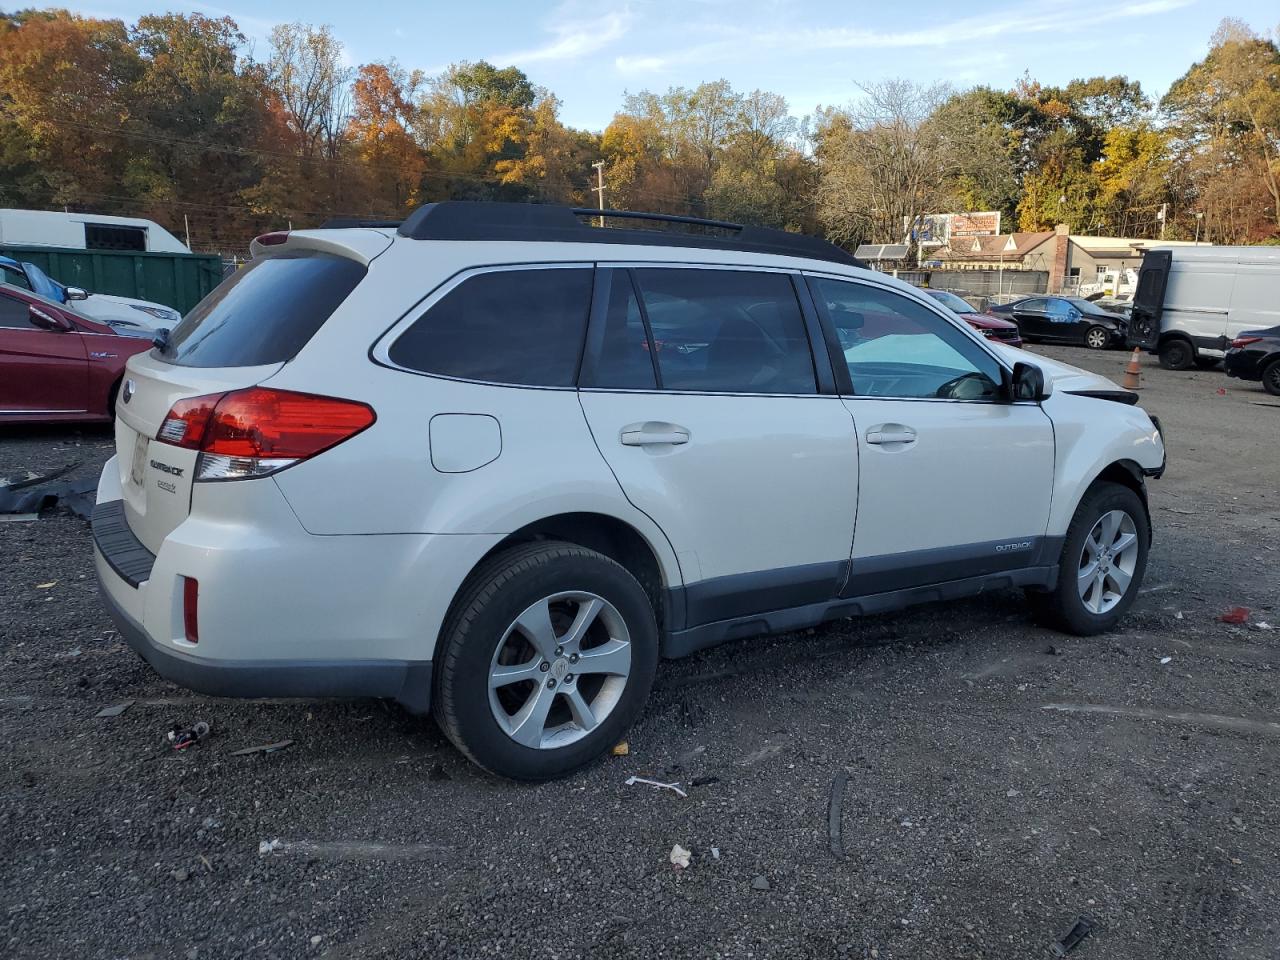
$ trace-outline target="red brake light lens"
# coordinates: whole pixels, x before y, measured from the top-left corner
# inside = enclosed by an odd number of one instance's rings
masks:
[[[1231,346],[1236,349],[1242,348],[1250,344],[1258,342],[1264,338],[1258,337],[1245,336],[1234,339]]]
[[[183,577],[183,608],[184,630],[185,637],[188,642],[195,644],[199,642],[198,627],[198,599],[199,587],[197,579]]]
[[[234,479],[264,476],[316,455],[354,436],[373,424],[377,418],[371,406],[356,401],[257,387],[222,394],[192,398],[176,403],[156,436],[159,441],[200,451],[195,480]]]

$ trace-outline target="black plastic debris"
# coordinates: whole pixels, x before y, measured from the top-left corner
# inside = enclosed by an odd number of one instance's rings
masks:
[[[78,464],[70,464],[39,475],[23,475],[0,478],[0,515],[24,515],[37,514],[60,504],[82,519],[90,520],[96,497],[96,480],[91,478],[79,479],[60,479]]]
[[[1050,945],[1050,952],[1057,957],[1064,957],[1082,942],[1093,931],[1093,924],[1084,917],[1079,917],[1071,929],[1057,941]]]
[[[266,754],[276,752],[290,747],[294,742],[291,738],[277,742],[244,748],[237,750],[231,752],[231,756],[242,756],[260,753]]]
[[[848,780],[848,775],[847,771],[840,771],[834,778],[831,787],[828,812],[828,827],[830,851],[835,859],[842,860],[846,857],[842,839],[842,810],[843,800]]]
[[[95,718],[112,718],[120,716],[134,704],[135,700],[128,700],[121,703],[111,706],[103,708],[95,714]]]

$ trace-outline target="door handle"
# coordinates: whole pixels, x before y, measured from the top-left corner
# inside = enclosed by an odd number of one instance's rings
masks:
[[[915,442],[917,435],[915,430],[907,426],[892,423],[878,425],[869,429],[866,435],[866,443],[875,445],[894,444],[909,444]]]
[[[623,445],[634,446],[643,446],[667,444],[674,445],[688,443],[691,434],[687,429],[675,424],[664,422],[648,421],[650,422],[636,423],[623,427],[620,433],[620,441]]]

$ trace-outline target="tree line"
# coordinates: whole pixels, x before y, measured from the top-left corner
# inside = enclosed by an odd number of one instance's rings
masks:
[[[243,254],[249,238],[263,230],[316,225],[331,216],[398,218],[421,203],[445,198],[597,204],[595,163],[602,161],[607,206],[696,215],[826,234],[842,244],[898,242],[921,215],[962,210],[1000,210],[1007,230],[1044,230],[1065,222],[1076,232],[1234,243],[1280,242],[1280,52],[1275,41],[1234,20],[1222,21],[1205,58],[1193,64],[1158,102],[1125,76],[1082,78],[1056,88],[1025,77],[1010,91],[982,86],[964,90],[897,80],[851,85],[851,102],[798,119],[776,92],[736,90],[725,80],[628,95],[603,132],[573,129],[560,120],[561,102],[516,67],[459,61],[433,77],[388,61],[351,67],[332,29],[299,23],[276,25],[260,58],[231,18],[176,14],[145,16],[132,25],[57,11],[0,12],[0,206],[79,210],[149,217],[180,234],[188,224],[194,248]]]

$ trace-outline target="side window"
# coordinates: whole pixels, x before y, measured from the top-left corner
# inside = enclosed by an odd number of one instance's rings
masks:
[[[1066,300],[1057,299],[1046,301],[1046,308],[1045,312],[1051,322],[1060,323],[1074,322],[1076,309]]]
[[[24,272],[20,269],[6,264],[7,265],[0,265],[0,279],[6,284],[27,290],[31,290],[31,286]]]
[[[29,322],[29,308],[27,303],[15,297],[7,296],[0,292],[0,328],[34,329]]]
[[[142,227],[85,223],[85,249],[146,251],[146,229]]]
[[[768,394],[813,394],[817,392],[812,355],[800,309],[789,275],[776,273],[711,269],[647,268],[634,271],[647,315],[663,389]]]
[[[391,344],[388,357],[397,365],[427,373],[472,380],[519,385],[569,387],[575,384],[591,298],[592,270],[584,268],[494,270],[470,276],[431,307]]]
[[[968,337],[930,309],[905,296],[870,285],[822,278],[810,279],[815,298],[824,306],[841,344],[855,395],[903,398],[994,400],[1000,396],[1002,376],[999,364]]]
[[[638,300],[628,270],[616,269],[602,272],[609,276],[609,291],[603,336],[591,385],[606,388],[635,389],[656,389],[655,366]]]
[[[1045,299],[1030,299],[1019,302],[1015,305],[1017,310],[1021,312],[1044,312],[1047,302]]]

